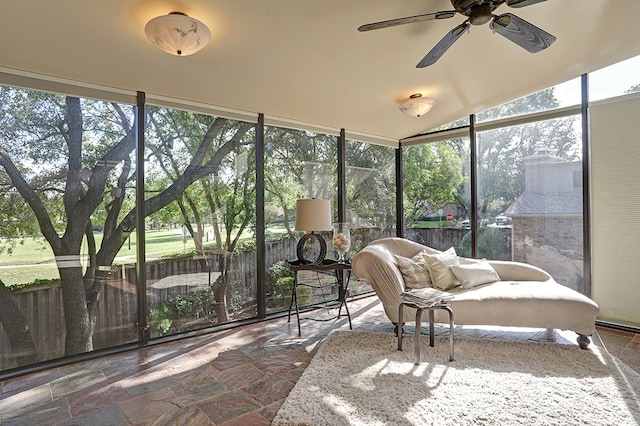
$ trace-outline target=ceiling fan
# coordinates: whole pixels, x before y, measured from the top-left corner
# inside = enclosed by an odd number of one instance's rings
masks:
[[[450,0],[455,10],[437,12],[377,22],[359,26],[358,31],[367,31],[429,20],[453,18],[457,12],[467,17],[466,21],[450,30],[416,66],[416,68],[423,68],[433,64],[473,25],[482,25],[490,21],[490,28],[531,53],[535,53],[547,48],[555,41],[556,37],[515,15],[510,13],[494,16],[493,11],[504,3],[509,7],[518,8],[532,5],[547,0]]]

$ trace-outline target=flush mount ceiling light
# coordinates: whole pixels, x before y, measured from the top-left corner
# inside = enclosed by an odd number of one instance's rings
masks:
[[[434,99],[427,98],[423,98],[419,92],[410,96],[410,99],[405,102],[399,106],[400,110],[406,114],[413,117],[419,117],[425,114],[431,110],[435,103]]]
[[[179,56],[184,56],[193,54],[200,50],[210,41],[211,33],[207,26],[201,22],[182,13],[178,12],[172,12],[170,14],[154,18],[147,23],[145,27],[145,33],[151,42],[167,52]]]

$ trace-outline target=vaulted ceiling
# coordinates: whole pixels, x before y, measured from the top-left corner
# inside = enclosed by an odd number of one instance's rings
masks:
[[[557,37],[557,41],[547,49],[533,55],[491,30],[488,25],[473,26],[433,65],[419,70],[414,66],[448,31],[465,20],[460,14],[448,19],[421,22],[367,32],[356,31],[360,25],[383,20],[452,9],[450,0],[106,0],[102,1],[68,0],[45,2],[40,0],[0,1],[0,70],[12,73],[30,73],[125,91],[143,91],[149,95],[267,115],[274,120],[283,119],[299,124],[312,123],[321,128],[346,129],[349,134],[392,145],[401,139],[640,54],[640,0],[550,0],[519,9],[500,6],[494,13],[512,12]],[[174,11],[183,12],[206,23],[212,31],[211,43],[195,55],[184,57],[168,55],[149,42],[143,30],[148,19]],[[408,117],[398,110],[398,105],[416,91],[436,100],[435,108],[420,118]]]

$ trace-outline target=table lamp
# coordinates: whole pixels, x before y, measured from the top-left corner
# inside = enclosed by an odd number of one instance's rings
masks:
[[[304,263],[321,264],[325,258],[326,252],[326,243],[323,237],[313,232],[316,231],[328,231],[332,229],[331,200],[317,199],[299,199],[296,203],[295,231],[306,231],[307,233],[302,236],[297,245],[297,258],[300,263]],[[311,237],[318,241],[320,248],[319,254],[315,260],[309,260],[304,258],[304,248],[306,243]]]

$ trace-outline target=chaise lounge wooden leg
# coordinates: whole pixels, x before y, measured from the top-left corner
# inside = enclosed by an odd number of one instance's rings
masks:
[[[588,347],[590,343],[590,340],[588,336],[580,334],[578,334],[577,341],[581,349],[586,350]]]

